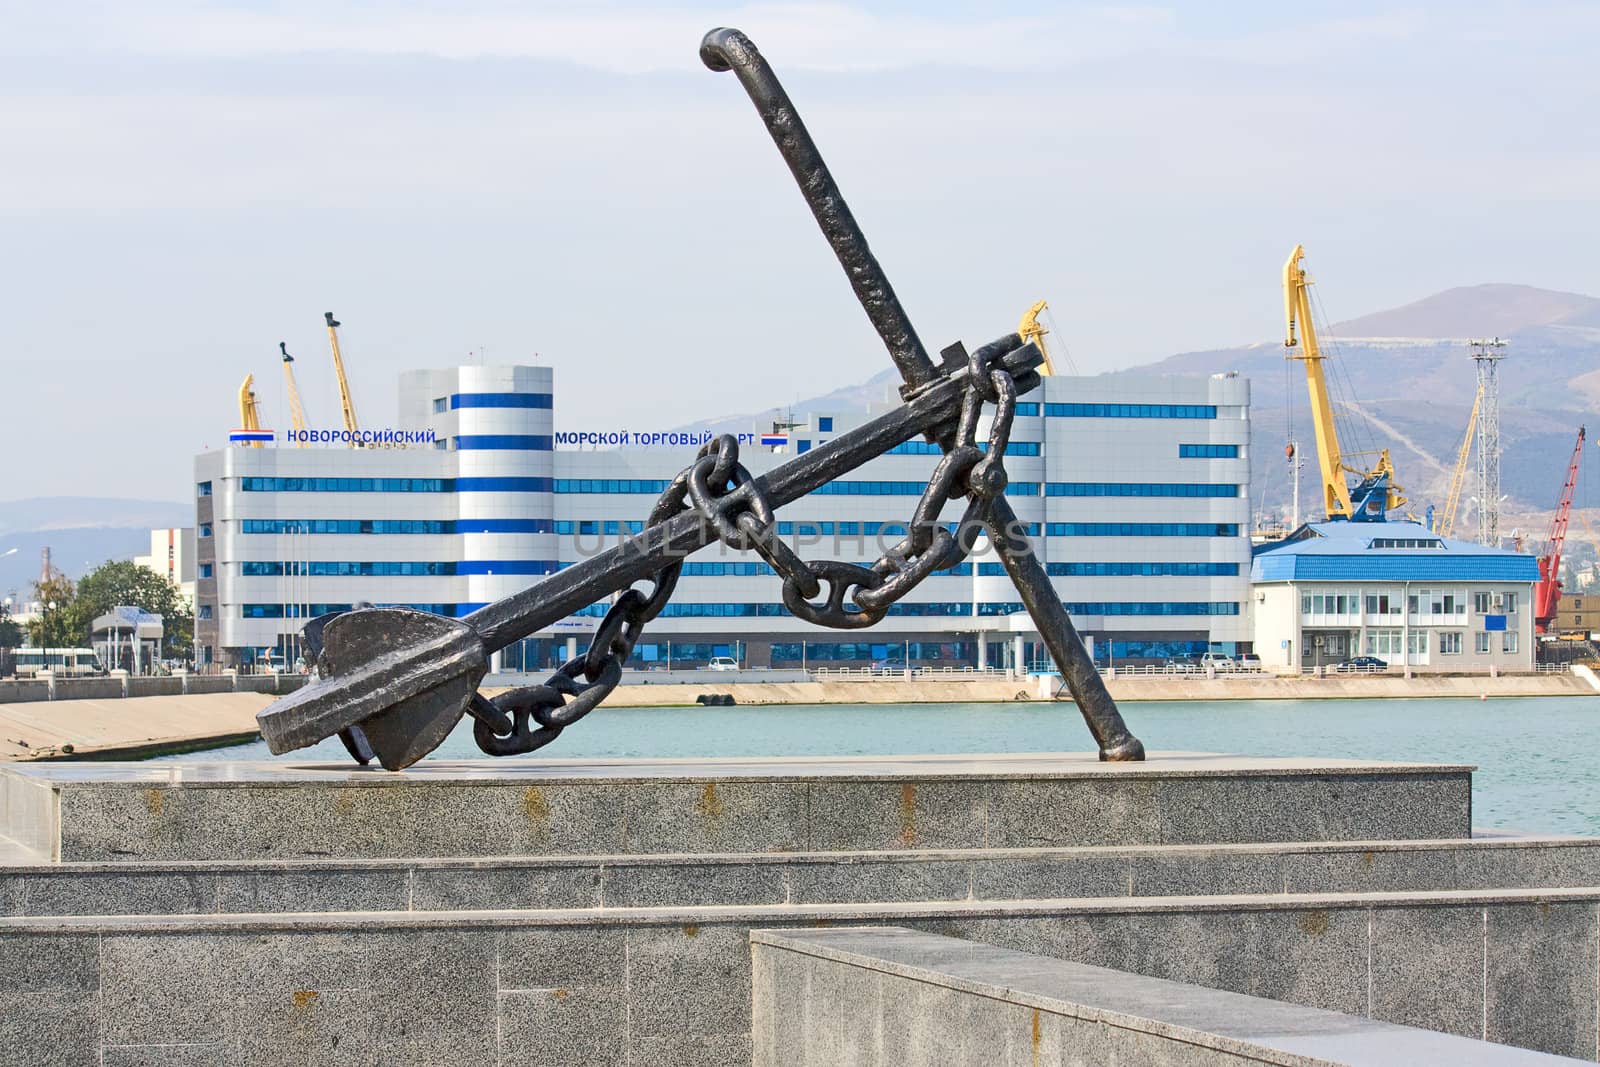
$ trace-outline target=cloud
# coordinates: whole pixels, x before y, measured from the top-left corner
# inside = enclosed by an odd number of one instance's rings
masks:
[[[60,45],[155,55],[251,56],[329,52],[466,59],[495,57],[550,61],[630,75],[695,67],[695,45],[703,32],[719,24],[737,26],[776,50],[787,69],[876,71],[927,65],[967,67],[1044,66],[1110,57],[1149,48],[1174,32],[1174,21],[1168,9],[1142,6],[1073,8],[1032,15],[887,15],[839,3],[760,4],[725,7],[583,5],[537,9],[457,5],[446,11],[418,7],[288,3],[265,8],[222,9],[212,5],[101,7],[90,21],[57,12],[28,17],[20,38],[41,46]]]

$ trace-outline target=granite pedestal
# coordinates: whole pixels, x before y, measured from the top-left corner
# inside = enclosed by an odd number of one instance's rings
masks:
[[[887,759],[428,763],[400,775],[313,764],[33,765],[0,769],[0,823],[24,860],[0,870],[0,1044],[37,1063],[109,1062],[745,1065],[751,1058],[751,930],[892,924],[1034,954],[1595,1060],[1600,973],[1600,844],[1589,840],[1470,834],[1470,767],[1157,754],[1145,765],[1102,765],[1089,756],[1029,755]]]

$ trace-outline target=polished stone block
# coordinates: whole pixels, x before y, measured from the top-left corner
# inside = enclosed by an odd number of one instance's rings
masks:
[[[1093,967],[903,929],[867,928],[819,931],[753,931],[754,1067],[820,1067],[843,1063],[905,1067],[1036,1067],[1040,1064],[1131,1064],[1182,1067],[1260,1064],[1400,1067],[1426,1063],[1489,1067],[1574,1062],[1532,1052],[1348,1015]],[[784,1012],[804,1019],[798,1027]]]
[[[618,760],[479,763],[425,762],[398,774],[332,763],[184,764],[24,764],[0,768],[10,836],[25,840],[41,854],[71,861],[266,859],[304,857],[436,857],[928,849],[1468,837],[1470,767],[1294,760],[1159,753],[1143,764],[1108,764],[1077,754],[737,760]]]

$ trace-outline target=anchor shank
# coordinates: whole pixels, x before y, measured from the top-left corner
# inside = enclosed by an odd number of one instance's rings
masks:
[[[707,33],[699,50],[703,62],[713,71],[733,71],[750,97],[818,223],[834,251],[859,300],[910,390],[932,381],[938,374],[904,309],[842,195],[824,159],[779,80],[751,40],[737,29],[720,28]]]

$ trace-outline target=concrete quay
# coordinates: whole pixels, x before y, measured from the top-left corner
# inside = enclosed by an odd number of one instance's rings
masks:
[[[315,764],[20,764],[0,768],[0,815],[16,861],[0,870],[0,1045],[19,1064],[262,1063],[749,1065],[753,1061],[752,932],[891,925],[1016,952],[1470,1039],[1595,1061],[1600,1051],[1600,841],[1470,833],[1470,767],[1158,753],[1139,766],[1055,754],[842,759],[423,764],[400,775]],[[1198,1044],[1174,1064],[1221,1062]]]

